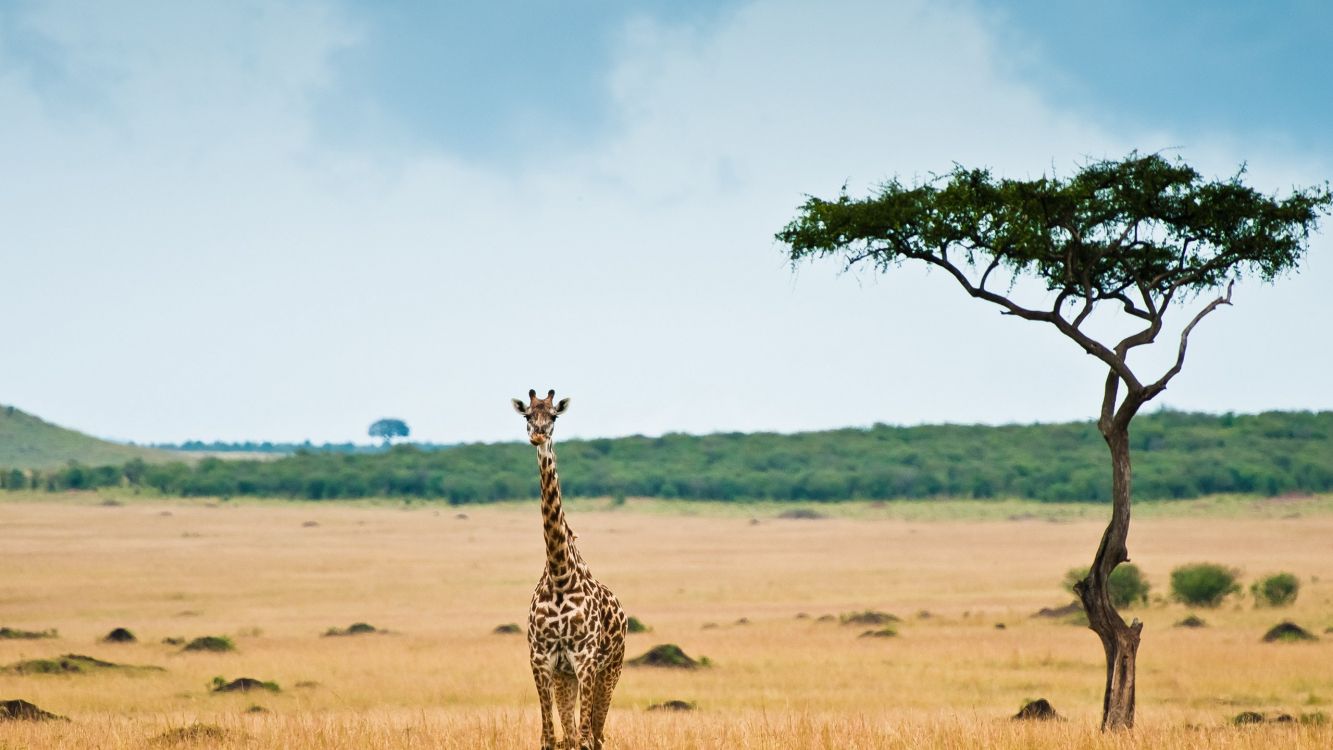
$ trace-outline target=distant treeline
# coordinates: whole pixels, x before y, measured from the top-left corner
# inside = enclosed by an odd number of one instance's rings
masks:
[[[1092,422],[1049,425],[875,427],[795,434],[725,434],[573,440],[557,444],[561,478],[566,496],[650,497],[719,500],[832,501],[858,499],[1021,497],[1049,501],[1106,501],[1110,491],[1109,453]],[[210,457],[195,463],[148,464],[138,461],[111,467],[70,466],[56,471],[0,473],[3,484],[14,488],[85,489],[113,486],[141,487],[183,496],[266,496],[315,499],[377,496],[440,499],[459,504],[534,497],[538,494],[535,450],[525,443],[461,445],[445,451],[424,451],[406,444],[375,454],[305,452],[275,460],[222,460]],[[1333,491],[1333,412],[1276,412],[1250,416],[1210,415],[1165,411],[1139,416],[1132,431],[1135,497],[1146,499],[1187,498],[1216,493],[1278,494]]]
[[[315,444],[308,440],[300,443],[262,441],[228,442],[191,440],[179,443],[164,443],[150,444],[146,447],[161,450],[187,452],[228,453],[252,453],[282,455],[288,455],[300,452],[321,453],[379,453],[387,450],[383,445],[357,444],[352,442]],[[447,445],[424,443],[414,443],[417,448],[423,450],[437,450],[452,447]]]

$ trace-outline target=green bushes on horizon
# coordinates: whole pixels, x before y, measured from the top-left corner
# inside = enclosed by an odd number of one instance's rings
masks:
[[[733,433],[561,441],[557,447],[565,496],[648,497],[728,501],[822,502],[950,497],[986,499],[1016,497],[1045,501],[1108,502],[1110,471],[1107,449],[1093,422],[1042,425],[932,425],[912,427],[877,426],[787,435]],[[270,496],[313,500],[368,497],[430,498],[461,505],[538,496],[536,462],[531,445],[515,443],[461,445],[441,450],[421,450],[409,444],[374,453],[303,452],[277,461],[202,459],[197,464],[129,462],[119,466],[70,465],[60,469],[28,472],[0,470],[0,483],[8,488],[59,490],[127,486],[186,496]],[[1138,417],[1132,431],[1136,499],[1180,499],[1219,493],[1271,495],[1333,491],[1333,412],[1275,412],[1241,417],[1162,411]]]

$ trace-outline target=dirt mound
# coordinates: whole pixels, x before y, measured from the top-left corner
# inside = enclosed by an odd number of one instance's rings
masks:
[[[192,652],[228,652],[236,650],[233,642],[230,638],[223,636],[203,636],[192,640],[184,646],[183,651]]]
[[[188,726],[171,729],[157,736],[153,741],[158,744],[170,744],[193,743],[204,741],[220,742],[230,738],[230,733],[226,730],[215,725],[205,724],[195,724]]]
[[[867,610],[860,612],[843,613],[839,618],[842,625],[886,625],[901,622],[900,618],[892,614],[878,611]]]
[[[1191,614],[1183,619],[1175,623],[1173,627],[1184,628],[1201,628],[1206,627],[1206,622],[1201,618],[1194,614]]]
[[[42,710],[37,706],[24,700],[12,700],[0,701],[0,721],[11,720],[41,721],[58,720],[68,722],[67,718]]]
[[[1255,724],[1299,724],[1303,726],[1325,726],[1328,722],[1328,716],[1322,712],[1317,712],[1302,714],[1298,717],[1285,713],[1278,713],[1270,715],[1266,715],[1256,711],[1244,711],[1233,717],[1230,723],[1237,726]]]
[[[58,637],[58,632],[54,629],[42,631],[30,631],[5,627],[0,627],[0,639],[22,639],[26,640],[35,639],[54,638]]]
[[[79,674],[97,671],[118,669],[131,670],[164,671],[161,667],[124,665],[105,661],[79,654],[68,654],[52,659],[33,659],[21,661],[5,666],[0,671],[21,675],[38,674]]]
[[[132,632],[125,628],[117,627],[102,638],[102,641],[108,643],[132,643],[138,641]]]
[[[680,647],[674,644],[662,644],[654,647],[644,654],[626,662],[632,666],[643,666],[688,669],[696,669],[702,666],[702,662],[694,660],[686,655]]]
[[[325,637],[333,637],[352,636],[380,632],[384,632],[365,622],[356,622],[344,629],[342,628],[331,627],[322,635]]]
[[[693,711],[696,707],[696,703],[679,700],[669,700],[662,703],[654,704],[648,706],[647,711],[661,711],[684,712]]]
[[[1075,601],[1062,607],[1054,608],[1043,608],[1034,613],[1031,617],[1036,618],[1045,618],[1058,619],[1068,617],[1082,612],[1082,606],[1079,602]]]
[[[1264,636],[1262,640],[1267,643],[1280,642],[1289,642],[1312,641],[1317,640],[1317,637],[1291,621],[1285,621],[1271,628]]]
[[[57,638],[60,634],[55,629],[47,630],[20,630],[15,627],[0,627],[0,638],[11,639],[15,639],[15,641],[36,641],[37,638]]]
[[[509,623],[500,625],[493,629],[492,633],[504,635],[507,634],[519,634],[523,632],[521,627],[515,623]]]
[[[264,690],[272,692],[281,692],[280,688],[276,683],[263,681],[247,677],[242,677],[228,682],[222,677],[214,677],[212,692],[218,693],[245,692]]]
[[[1037,720],[1042,721],[1057,720],[1061,720],[1061,718],[1050,703],[1045,699],[1037,699],[1037,700],[1029,702],[1022,707],[1019,712],[1012,717],[1012,720]]]

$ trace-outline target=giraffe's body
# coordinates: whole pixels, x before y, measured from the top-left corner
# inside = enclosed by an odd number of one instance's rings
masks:
[[[514,399],[514,408],[527,418],[530,441],[537,446],[547,564],[534,592],[529,617],[528,636],[532,670],[541,705],[543,750],[555,750],[552,702],[558,705],[565,745],[580,750],[601,750],[603,729],[613,690],[621,674],[627,619],[619,601],[607,587],[595,579],[573,544],[575,537],[565,520],[551,434],[552,422],[567,408],[568,398],[554,405],[554,391],[542,400],[530,391],[530,405]],[[575,705],[582,706],[575,734]]]

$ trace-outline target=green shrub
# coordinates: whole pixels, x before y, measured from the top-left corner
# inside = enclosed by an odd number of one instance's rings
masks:
[[[1113,570],[1108,579],[1107,586],[1109,596],[1114,607],[1118,609],[1126,608],[1136,604],[1147,604],[1151,586],[1135,564],[1121,564]],[[1064,580],[1064,588],[1072,593],[1074,589],[1074,585],[1089,575],[1090,568],[1072,568],[1066,574]]]
[[[1171,574],[1171,592],[1174,599],[1192,606],[1217,607],[1228,595],[1240,592],[1241,588],[1237,581],[1239,574],[1238,570],[1213,563],[1195,563],[1175,568]]]
[[[1292,604],[1296,599],[1299,592],[1300,585],[1299,581],[1295,575],[1283,572],[1268,576],[1251,585],[1251,591],[1258,606],[1284,607]]]

